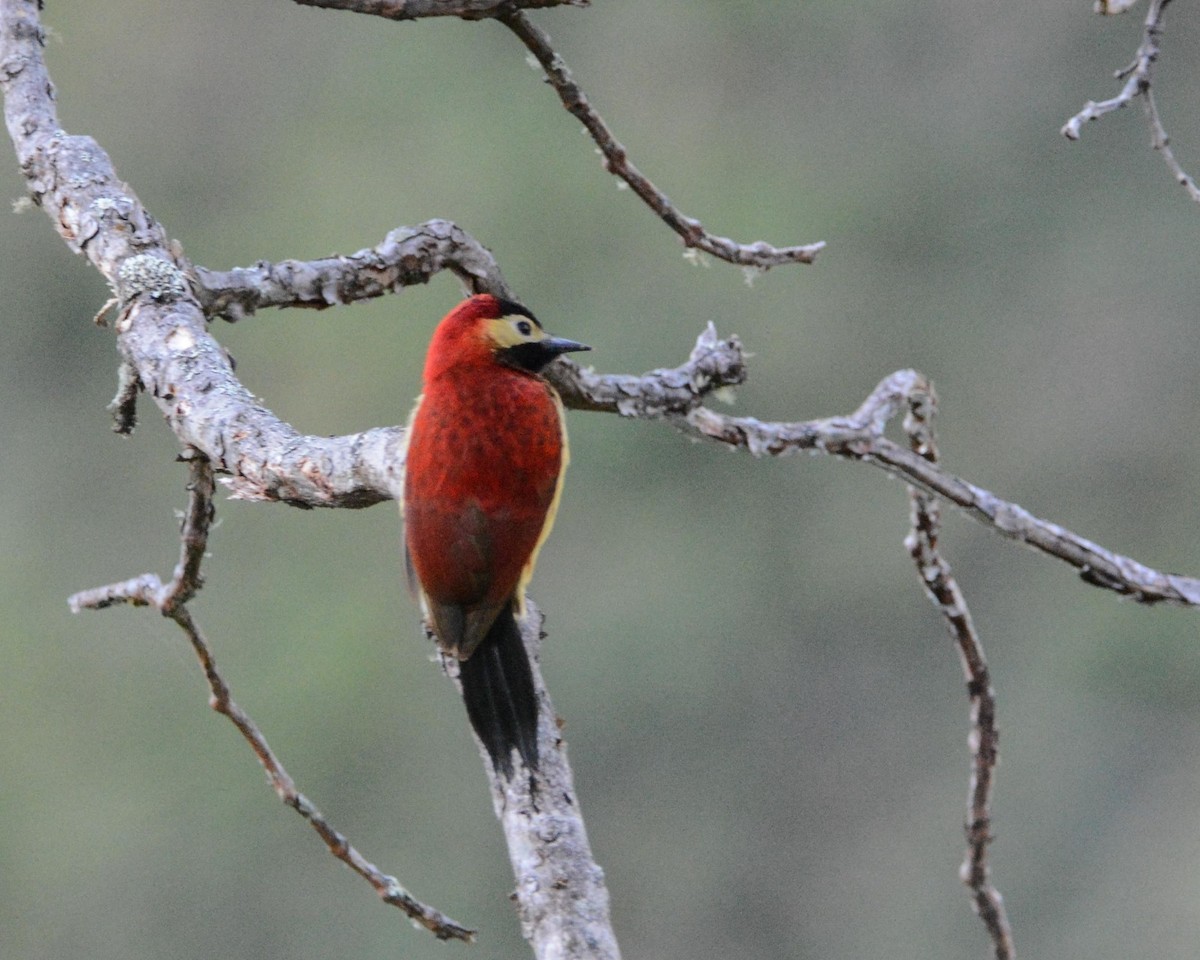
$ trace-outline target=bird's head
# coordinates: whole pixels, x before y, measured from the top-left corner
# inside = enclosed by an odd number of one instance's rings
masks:
[[[530,311],[523,305],[488,294],[480,294],[463,301],[446,315],[435,332],[426,361],[425,380],[429,381],[451,367],[463,364],[495,362],[532,373],[538,373],[553,359],[564,353],[591,350],[584,344],[549,336]]]

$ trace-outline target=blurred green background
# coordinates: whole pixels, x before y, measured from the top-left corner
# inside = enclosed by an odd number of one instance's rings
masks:
[[[503,27],[450,21],[397,24],[269,0],[240,4],[78,0],[48,4],[49,60],[66,129],[95,136],[139,195],[196,262],[215,268],[360,250],[399,225],[450,217],[494,249],[512,285],[552,330],[590,343],[598,370],[629,373],[681,362],[709,319],[756,354],[736,412],[800,420],[850,411],[887,372],[915,365],[935,379],[942,397],[941,444],[947,468],[1107,546],[1162,569],[1200,573],[1197,210],[1151,150],[1139,107],[1090,126],[1073,146],[1057,130],[1087,99],[1109,96],[1139,41],[1141,11],[1112,21],[1091,16],[1088,4],[617,0],[536,15],[634,159],[689,214],[741,241],[829,242],[816,266],[777,269],[748,286],[737,267],[688,265],[674,236],[614,181]],[[173,565],[185,473],[151,403],[133,439],[115,438],[104,408],[116,385],[113,335],[89,322],[108,294],[99,276],[56,237],[41,211],[12,212],[0,209],[0,723],[0,955],[20,960],[528,956],[507,896],[513,880],[460,702],[431,662],[401,577],[395,509],[324,513],[222,501],[197,614],[235,691],[309,795],[372,861],[481,934],[476,948],[439,944],[377,901],[274,796],[233,727],[208,710],[201,675],[178,630],[144,610],[68,614],[72,591]],[[957,958],[990,954],[958,879],[968,766],[967,701],[956,656],[905,555],[906,490],[870,467],[807,458],[765,463],[681,438],[665,426],[572,414],[574,461],[561,514],[532,591],[548,615],[544,668],[565,728],[593,846],[609,880],[617,932],[627,957]],[[993,664],[1002,737],[992,862],[1024,957],[1191,959],[1200,933],[1200,622],[1194,612],[1142,608],[1081,584],[1071,571],[949,514],[944,541]],[[270,313],[216,330],[249,387],[303,432],[340,433],[404,421],[432,326],[460,293],[449,276],[385,301],[335,311]],[[1162,110],[1181,160],[1200,172],[1200,33],[1188,7],[1170,8],[1160,77]],[[25,189],[12,155],[0,165],[0,193],[15,201]]]

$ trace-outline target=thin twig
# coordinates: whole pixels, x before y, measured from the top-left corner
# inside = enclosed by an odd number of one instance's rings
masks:
[[[454,16],[466,19],[495,19],[507,26],[525,45],[538,62],[567,110],[581,122],[603,155],[606,169],[629,186],[682,240],[687,248],[703,251],[719,259],[757,271],[789,263],[811,263],[826,244],[822,241],[804,245],[778,248],[762,241],[744,244],[708,232],[700,221],[684,214],[629,160],[626,149],[615,137],[574,80],[562,57],[553,49],[549,36],[525,17],[524,9],[564,5],[588,6],[585,0],[449,0],[294,0],[301,5],[328,8],[400,20],[434,16]]]
[[[172,617],[184,631],[196,654],[210,687],[210,706],[230,720],[253,749],[279,799],[307,821],[335,857],[371,884],[383,902],[398,907],[417,924],[434,934],[440,940],[457,940],[474,943],[476,933],[448,917],[440,911],[417,900],[392,876],[385,874],[359,853],[346,837],[333,827],[311,800],[301,793],[253,721],[233,700],[229,687],[218,671],[209,647],[186,607],[180,607]]]
[[[207,545],[207,538],[214,516],[213,495],[215,487],[211,462],[198,451],[190,450],[179,457],[189,465],[188,505],[181,519],[180,536],[180,558],[170,580],[165,585],[155,573],[149,573],[124,581],[76,593],[67,600],[73,613],[77,613],[84,609],[101,609],[120,604],[155,607],[166,617],[174,619],[176,611],[183,607],[202,586],[203,580],[200,569]]]
[[[77,593],[68,599],[71,610],[100,609],[121,603],[154,607],[182,628],[198,658],[210,690],[210,706],[229,719],[254,751],[278,797],[302,816],[326,844],[330,852],[371,884],[383,901],[401,909],[412,920],[441,939],[473,941],[476,933],[415,898],[393,877],[385,874],[364,858],[300,791],[250,716],[233,700],[230,688],[218,670],[210,649],[186,604],[202,586],[201,566],[215,513],[213,499],[215,484],[210,461],[195,451],[185,455],[190,471],[188,506],[182,519],[180,558],[171,580],[164,584],[152,572],[133,579]]]
[[[1129,105],[1135,99],[1141,96],[1152,139],[1151,145],[1162,157],[1176,182],[1183,186],[1193,200],[1200,203],[1200,188],[1178,161],[1170,146],[1170,139],[1161,119],[1153,92],[1154,72],[1161,50],[1161,37],[1164,11],[1170,0],[1150,0],[1143,28],[1143,37],[1133,60],[1129,65],[1115,74],[1116,78],[1125,82],[1121,90],[1115,97],[1099,102],[1088,101],[1081,111],[1067,121],[1060,131],[1070,140],[1079,140],[1083,125]],[[1110,15],[1124,12],[1132,6],[1131,2],[1112,0],[1097,0],[1096,13]]]
[[[1100,118],[1114,111],[1128,106],[1137,96],[1145,94],[1152,86],[1153,69],[1160,52],[1159,40],[1163,12],[1170,0],[1150,0],[1148,12],[1144,22],[1143,39],[1131,64],[1115,74],[1117,79],[1126,80],[1122,89],[1115,97],[1100,102],[1088,101],[1080,112],[1068,120],[1061,130],[1062,134],[1073,141],[1079,139],[1083,124]]]
[[[918,488],[909,487],[912,530],[904,542],[915,564],[925,592],[943,618],[960,656],[970,702],[972,765],[968,793],[967,852],[959,874],[970,890],[974,909],[983,922],[993,945],[996,960],[1011,960],[1015,956],[1011,928],[1000,892],[991,881],[987,852],[991,841],[991,800],[995,772],[999,757],[999,735],[996,723],[996,701],[984,652],[964,597],[950,567],[939,550],[941,520],[938,500]],[[938,460],[933,423],[937,401],[931,383],[915,385],[908,399],[908,410],[904,426],[913,452],[932,463]]]
[[[1176,182],[1183,186],[1193,200],[1200,203],[1200,188],[1195,181],[1182,167],[1170,146],[1170,139],[1162,123],[1153,89],[1147,86],[1143,99],[1143,103],[1152,134],[1152,146],[1163,158]]]
[[[616,140],[606,123],[592,107],[586,95],[574,80],[563,58],[555,51],[547,34],[535,25],[519,10],[498,13],[497,18],[521,40],[536,59],[567,110],[581,122],[603,155],[606,169],[626,183],[682,240],[686,247],[700,250],[727,262],[761,270],[789,263],[811,263],[826,244],[822,241],[801,246],[775,247],[762,241],[745,244],[709,233],[699,220],[686,216],[629,160],[625,147]]]

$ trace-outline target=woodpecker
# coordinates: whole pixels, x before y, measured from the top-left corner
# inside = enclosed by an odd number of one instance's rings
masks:
[[[408,584],[418,594],[441,651],[459,662],[459,676],[468,717],[498,774],[511,777],[514,748],[528,769],[537,770],[538,707],[530,666],[520,632],[526,590],[540,549],[552,528],[569,459],[563,406],[557,392],[540,374],[549,362],[565,353],[591,349],[581,343],[549,336],[534,315],[521,304],[483,293],[459,303],[439,323],[427,351],[422,392],[409,419],[402,509]]]

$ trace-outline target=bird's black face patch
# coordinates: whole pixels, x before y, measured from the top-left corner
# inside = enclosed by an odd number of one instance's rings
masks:
[[[538,341],[529,341],[505,348],[498,352],[499,359],[508,365],[534,373],[539,372],[560,353],[549,348],[554,341],[547,339]]]

